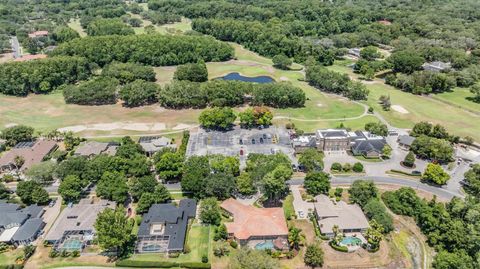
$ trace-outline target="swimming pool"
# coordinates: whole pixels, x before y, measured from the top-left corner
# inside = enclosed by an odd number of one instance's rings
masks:
[[[230,73],[222,77],[217,78],[219,79],[228,80],[236,80],[245,82],[264,83],[270,83],[275,81],[274,79],[268,76],[264,76],[250,77],[243,76],[236,72],[232,73]]]
[[[272,240],[266,240],[265,242],[259,243],[256,245],[255,244],[255,249],[260,250],[274,249],[274,245]]]
[[[343,239],[340,243],[340,245],[349,246],[360,246],[362,244],[362,240],[356,237],[350,236],[348,236],[344,238]]]
[[[76,251],[74,250],[80,251],[82,250],[83,242],[78,239],[68,239],[66,240],[65,240],[60,248],[60,249],[68,251]]]

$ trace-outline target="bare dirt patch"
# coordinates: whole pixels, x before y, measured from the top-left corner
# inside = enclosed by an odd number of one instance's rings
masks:
[[[404,108],[403,106],[399,105],[392,105],[391,108],[395,111],[402,114],[409,114],[409,111]]]

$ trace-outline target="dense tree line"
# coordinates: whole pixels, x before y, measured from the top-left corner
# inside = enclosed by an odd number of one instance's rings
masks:
[[[234,53],[233,48],[227,44],[217,41],[210,37],[198,36],[177,36],[155,35],[130,35],[126,36],[96,36],[77,39],[62,44],[52,53],[55,55],[75,55],[85,57],[91,62],[103,66],[114,61],[123,62],[134,62],[152,66],[175,65],[202,61],[224,61],[232,58]]]
[[[134,107],[148,104],[153,103],[157,101],[157,94],[160,89],[159,85],[153,82],[150,82],[139,79],[125,85],[120,89],[119,93],[119,97],[124,101],[124,105],[128,107]]]
[[[119,80],[123,84],[137,80],[154,81],[156,80],[155,75],[156,75],[154,69],[150,66],[146,66],[138,64],[132,63],[122,63],[114,62],[102,68],[102,76],[107,76],[115,78]]]
[[[251,95],[251,104],[258,106],[265,105],[275,107],[299,107],[303,106],[306,99],[304,92],[299,88],[287,83],[279,83],[257,84],[235,81],[213,80],[201,84],[187,81],[174,81],[161,89],[158,95],[159,102],[162,106],[172,108],[202,108],[208,106],[237,106],[245,103],[245,95]]]
[[[97,19],[89,23],[86,31],[88,35],[93,36],[118,35],[131,35],[135,34],[135,33],[132,27],[126,24],[120,19],[112,19],[107,18],[103,19]]]
[[[363,84],[359,82],[355,82],[350,79],[347,74],[343,74],[333,71],[328,70],[324,67],[317,65],[307,66],[306,73],[306,79],[309,83],[311,85],[318,88],[323,91],[337,94],[345,96],[353,100],[366,100],[368,96],[369,91]]]
[[[480,228],[478,224],[479,218],[479,203],[478,198],[468,197],[464,200],[455,197],[449,202],[445,204],[437,202],[434,198],[430,201],[419,198],[413,189],[404,187],[396,191],[385,192],[382,196],[383,201],[394,213],[413,217],[420,228],[427,238],[427,242],[438,252],[433,261],[433,267],[438,269],[449,268],[478,268],[478,254],[480,251],[480,246],[478,243],[480,239]]]
[[[9,95],[24,96],[30,93],[48,93],[62,85],[75,83],[75,82],[86,79],[91,75],[91,70],[89,62],[85,58],[75,57],[70,57],[62,56],[24,62],[17,62],[7,63],[0,65],[0,93]]]
[[[453,160],[453,153],[454,151],[452,145],[447,140],[430,137],[423,135],[424,136],[417,137],[411,145],[411,149],[419,158],[433,160],[431,161],[436,161],[441,163],[445,163],[449,162]]]
[[[67,85],[63,86],[63,93],[66,104],[92,105],[96,105],[115,104],[117,100],[117,95],[116,91],[119,84],[118,80],[108,77],[98,77],[91,80],[83,82],[77,85]]]

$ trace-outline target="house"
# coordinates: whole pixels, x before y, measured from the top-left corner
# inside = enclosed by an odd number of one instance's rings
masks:
[[[387,143],[384,137],[375,135],[368,132],[362,131],[357,131],[351,134],[352,144],[351,148],[353,155],[359,156],[360,155],[371,158],[377,158],[381,156],[383,152],[383,149]]]
[[[294,149],[295,153],[301,153],[310,148],[316,148],[317,146],[316,138],[315,134],[306,134],[293,139],[292,140],[292,146]]]
[[[233,217],[233,222],[227,222],[225,223],[229,236],[238,242],[241,246],[248,246],[257,249],[267,249],[288,250],[288,228],[283,209],[281,208],[258,208],[250,205],[246,205],[232,198],[230,198],[222,202],[221,207],[229,216]]]
[[[400,135],[397,140],[398,144],[405,149],[409,149],[415,140],[416,138],[412,136],[406,135]]]
[[[348,204],[343,201],[335,202],[325,195],[319,195],[315,197],[316,202],[314,203],[315,213],[321,233],[331,238],[335,235],[333,230],[334,226],[338,226],[339,231],[342,233],[363,233],[368,229],[369,225],[368,221],[361,209],[357,204]]]
[[[151,206],[148,212],[144,215],[138,231],[137,237],[136,252],[141,253],[163,252],[164,253],[179,252],[183,251],[188,227],[188,223],[190,219],[195,218],[196,214],[196,201],[192,199],[183,199],[180,202],[178,207],[173,204],[155,204]]]
[[[0,224],[0,242],[9,243],[16,245],[27,245],[32,243],[38,236],[41,232],[45,224],[42,219],[45,210],[41,207],[36,205],[32,205],[22,209],[16,204],[7,203],[0,201]]]
[[[213,155],[217,154],[227,156],[239,156],[241,168],[246,165],[246,160],[248,155],[253,153],[268,154],[284,153],[291,161],[296,166],[298,162],[294,155],[294,149],[292,148],[291,133],[286,129],[273,126],[256,129],[243,129],[236,125],[233,129],[226,131],[207,131],[201,128],[194,132],[191,132],[187,147],[186,153],[187,157],[194,156],[200,156]]]
[[[140,137],[139,142],[140,145],[145,152],[148,157],[152,157],[156,152],[160,151],[164,148],[168,147],[171,148],[176,149],[176,144],[172,144],[172,139],[166,137],[150,136],[146,136],[144,137]]]
[[[346,129],[326,129],[322,130],[316,130],[317,148],[320,151],[344,151],[350,149],[350,136]]]
[[[17,62],[21,62],[33,60],[39,59],[43,59],[47,58],[47,55],[45,54],[28,54],[30,55],[25,55],[15,59],[14,61]]]
[[[115,209],[116,203],[106,200],[97,200],[83,199],[77,204],[67,206],[61,213],[56,220],[49,232],[45,238],[46,241],[54,245],[54,249],[60,251],[64,250],[68,251],[72,251],[76,250],[80,251],[94,239],[95,231],[94,224],[97,218],[98,214],[107,208]]]
[[[47,31],[34,31],[36,32],[29,33],[28,36],[30,38],[35,38],[44,37],[48,36],[49,32]]]
[[[447,71],[451,69],[451,63],[447,62],[435,61],[433,62],[428,62],[423,64],[422,67],[425,70],[434,72],[438,72]]]
[[[98,155],[102,154],[106,154],[111,156],[115,155],[119,144],[113,142],[109,143],[92,141],[88,141],[86,142],[82,142],[75,151],[73,155],[80,156],[84,156],[89,157]]]
[[[30,167],[43,161],[45,157],[57,149],[57,145],[55,141],[49,140],[41,140],[27,142],[21,142],[16,145],[10,150],[1,156],[0,161],[0,171],[12,170],[15,169],[15,160],[17,156],[22,157],[24,161],[23,165],[18,169],[22,172],[29,169]]]

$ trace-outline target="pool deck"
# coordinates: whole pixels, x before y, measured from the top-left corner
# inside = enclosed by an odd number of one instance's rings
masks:
[[[366,244],[367,242],[367,241],[364,236],[360,233],[347,233],[346,232],[345,237],[354,237],[360,239],[361,243],[360,245],[353,245],[355,246],[349,245],[347,245],[339,244],[345,246],[348,248],[348,252],[354,252],[360,248],[362,244]]]

